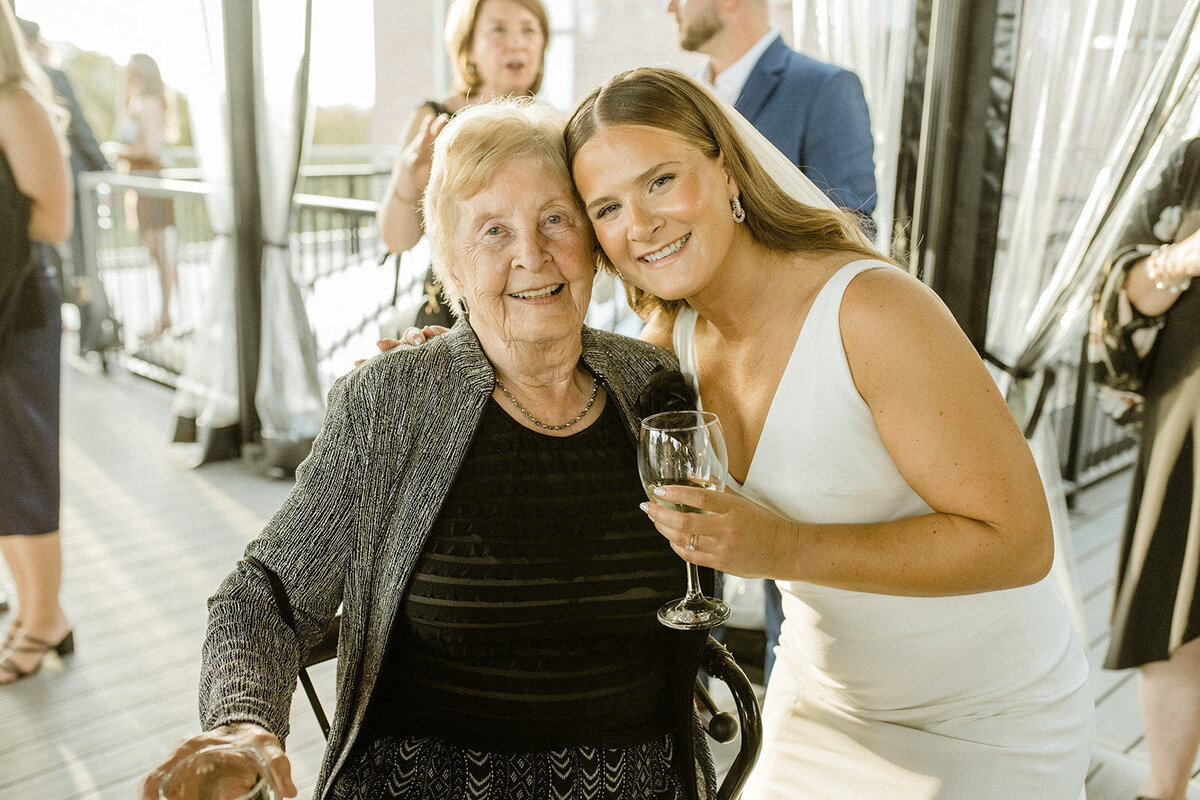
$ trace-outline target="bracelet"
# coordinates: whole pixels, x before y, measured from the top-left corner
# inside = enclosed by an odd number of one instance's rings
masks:
[[[1172,276],[1166,266],[1166,252],[1170,245],[1164,243],[1154,250],[1145,260],[1147,276],[1154,285],[1156,289],[1166,291],[1171,294],[1178,294],[1189,288],[1191,281],[1191,276]]]

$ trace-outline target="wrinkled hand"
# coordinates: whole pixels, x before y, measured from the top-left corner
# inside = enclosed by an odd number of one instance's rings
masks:
[[[161,782],[174,766],[188,756],[203,748],[223,744],[235,744],[255,749],[265,758],[269,765],[272,781],[284,797],[295,797],[298,791],[292,780],[289,761],[277,737],[265,728],[253,723],[233,723],[188,738],[179,743],[169,757],[143,779],[139,795],[140,800],[159,800]]]
[[[780,578],[779,566],[782,559],[792,557],[792,549],[798,546],[798,524],[787,520],[733,491],[718,492],[694,487],[667,485],[655,490],[657,495],[670,502],[699,508],[702,513],[686,513],[648,502],[640,505],[679,557],[690,562],[747,578]],[[695,551],[686,548],[695,539]]]

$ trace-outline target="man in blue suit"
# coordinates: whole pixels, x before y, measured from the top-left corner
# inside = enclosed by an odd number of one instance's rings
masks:
[[[794,163],[837,204],[858,213],[869,236],[875,231],[870,218],[877,200],[869,115],[860,79],[853,72],[814,59],[790,49],[770,22],[767,0],[670,0],[668,11],[675,16],[681,49],[706,54],[709,60],[695,77],[708,83]],[[764,581],[765,683],[772,671],[783,616],[779,591],[773,581]]]
[[[770,23],[767,0],[671,0],[667,9],[677,20],[680,47],[709,56],[709,61],[696,76],[706,81],[838,204],[869,219],[876,201],[872,140],[868,110],[861,82],[854,72],[810,58],[789,48]]]

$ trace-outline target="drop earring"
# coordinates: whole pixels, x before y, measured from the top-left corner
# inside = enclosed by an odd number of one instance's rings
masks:
[[[746,218],[746,214],[744,209],[740,202],[740,197],[735,196],[730,202],[733,220],[737,223],[742,223]]]

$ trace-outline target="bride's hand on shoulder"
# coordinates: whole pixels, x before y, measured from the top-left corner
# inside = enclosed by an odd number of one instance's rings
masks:
[[[422,345],[438,335],[448,332],[451,329],[438,325],[419,327],[408,327],[399,339],[388,337],[380,338],[376,343],[380,353],[385,353],[398,347],[404,345],[415,347]],[[364,358],[355,361],[355,367],[359,366],[369,360]]]

